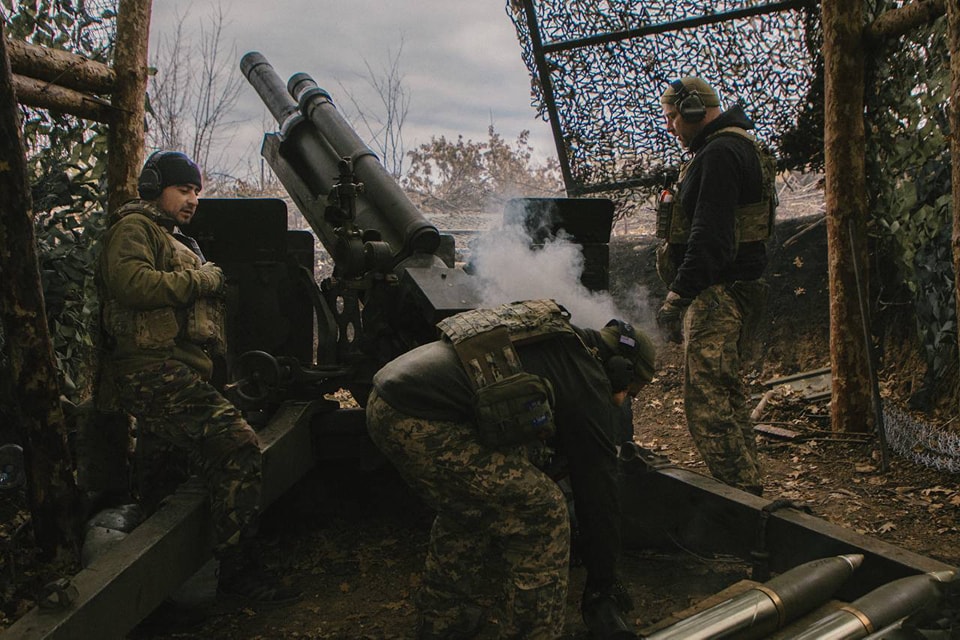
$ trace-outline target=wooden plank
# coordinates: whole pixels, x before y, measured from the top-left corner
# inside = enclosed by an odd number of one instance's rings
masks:
[[[73,640],[90,637],[121,638],[201,566],[210,556],[209,546],[201,543],[210,537],[210,520],[206,493],[195,484],[188,483],[162,503],[155,514],[70,580],[80,593],[77,602],[68,609],[48,611],[35,607],[3,633],[4,640],[23,639]]]
[[[191,480],[166,499],[152,516],[71,579],[79,594],[78,600],[68,609],[48,611],[35,607],[2,633],[4,640],[75,640],[79,638],[122,638],[210,559],[211,525],[206,493],[197,480]],[[310,430],[310,421],[319,403],[290,403],[283,405],[268,425],[259,433],[263,455],[263,507],[268,506],[311,469],[314,463]]]
[[[766,552],[769,571],[778,573],[815,559],[850,553],[863,553],[864,563],[838,593],[837,598],[852,600],[891,580],[916,574],[957,568],[838,526],[794,508],[784,508],[764,513],[771,501],[725,485],[710,477],[658,461],[658,457],[635,446],[641,453],[621,450],[623,476],[621,499],[623,513],[623,544],[626,549],[679,548],[705,555],[716,553],[736,556],[752,563],[756,551]]]

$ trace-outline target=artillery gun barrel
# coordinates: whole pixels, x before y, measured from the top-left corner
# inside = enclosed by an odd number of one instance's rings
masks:
[[[263,55],[254,51],[243,55],[240,64],[241,70],[280,125],[280,132],[265,134],[261,154],[267,161],[330,255],[336,255],[340,241],[335,229],[323,219],[325,199],[332,189],[339,173],[338,164],[340,159],[334,150],[302,115],[297,104],[286,90],[286,85]]]
[[[356,264],[356,251],[349,249],[351,234],[338,233],[337,223],[330,222],[325,215],[330,195],[341,176],[341,160],[351,160],[353,173],[363,185],[356,197],[353,223],[362,234],[364,242],[375,241],[369,248],[370,253],[387,256],[395,264],[416,253],[435,254],[440,245],[440,233],[410,201],[395,180],[337,110],[328,93],[319,87],[308,74],[297,73],[285,84],[264,56],[258,52],[247,52],[240,61],[241,70],[280,126],[280,132],[266,134],[261,152],[325,247],[335,260]]]
[[[307,73],[297,73],[288,80],[287,89],[299,104],[300,112],[312,122],[341,158],[350,158],[356,175],[364,185],[363,194],[372,202],[373,207],[365,211],[358,209],[357,224],[361,228],[378,230],[394,251],[407,255],[415,252],[434,253],[440,244],[439,233],[435,226],[428,222],[382,165],[376,154],[365,145],[354,130],[340,114],[329,95]],[[392,237],[399,234],[400,247]]]
[[[284,125],[290,118],[299,116],[299,109],[297,104],[286,91],[286,86],[263,55],[258,52],[249,52],[242,57],[240,65],[242,72],[256,91],[270,112],[283,129],[288,128]]]

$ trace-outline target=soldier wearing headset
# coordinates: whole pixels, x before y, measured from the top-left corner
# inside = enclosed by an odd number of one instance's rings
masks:
[[[677,186],[661,193],[657,219],[657,234],[663,241],[658,251],[657,270],[669,291],[656,319],[669,340],[684,343],[684,405],[687,424],[695,443],[713,475],[722,482],[758,495],[762,493],[761,472],[741,375],[742,361],[769,289],[762,277],[767,264],[766,241],[771,235],[776,204],[774,160],[757,141],[752,132],[754,124],[738,104],[724,111],[717,91],[700,78],[687,77],[671,82],[660,99],[667,131],[675,135],[692,157],[681,169]]]
[[[374,377],[374,388],[367,402],[367,426],[373,440],[413,488],[437,511],[417,602],[419,618],[415,637],[419,640],[462,640],[479,636],[488,616],[477,600],[495,582],[500,591],[499,637],[553,640],[563,634],[571,538],[570,520],[564,495],[555,480],[559,467],[570,477],[579,527],[579,551],[588,574],[581,601],[584,620],[597,638],[635,638],[624,615],[632,606],[629,594],[616,576],[620,547],[620,509],[617,485],[617,455],[623,403],[653,377],[655,356],[651,340],[628,324],[615,319],[599,330],[572,326],[566,311],[552,300],[532,300],[465,312],[439,323],[443,338],[410,351],[384,366]],[[565,465],[548,465],[544,452],[564,458]]]
[[[261,495],[261,452],[257,435],[238,410],[209,382],[213,367],[212,358],[225,353],[223,296],[226,278],[220,268],[204,259],[196,242],[181,233],[180,226],[189,223],[197,209],[202,183],[201,169],[184,153],[160,150],[148,158],[139,176],[139,198],[128,202],[110,215],[97,273],[102,326],[106,341],[101,388],[111,389],[118,407],[136,418],[139,433],[156,437],[186,451],[192,458],[209,491],[215,533],[214,554],[220,561],[218,590],[223,595],[252,604],[279,605],[297,600],[299,593],[283,584],[262,566],[254,539]]]

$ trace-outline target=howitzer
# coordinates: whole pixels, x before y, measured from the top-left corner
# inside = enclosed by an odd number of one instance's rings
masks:
[[[286,86],[260,52],[249,52],[241,59],[241,70],[275,118],[280,130],[265,135],[261,152],[335,263],[332,275],[323,280],[313,298],[318,335],[315,359],[318,364],[346,366],[349,373],[346,387],[365,395],[361,388],[381,365],[408,349],[436,338],[435,323],[448,315],[478,306],[471,277],[454,265],[452,236],[444,236],[425,218],[337,110],[329,94],[304,73],[293,74]]]

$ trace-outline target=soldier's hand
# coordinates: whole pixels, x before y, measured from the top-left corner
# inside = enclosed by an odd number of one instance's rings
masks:
[[[223,291],[225,283],[225,277],[222,270],[212,262],[205,262],[198,271],[200,291],[201,296],[211,296],[221,294]]]
[[[681,343],[683,338],[682,333],[682,325],[683,315],[692,300],[688,298],[684,298],[670,290],[656,317],[658,326],[665,334],[667,339],[672,342]]]

